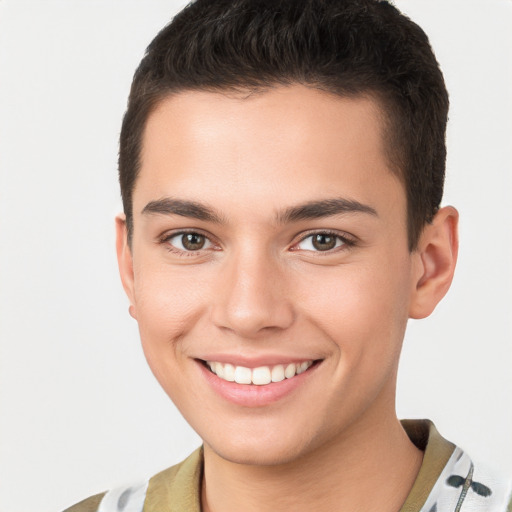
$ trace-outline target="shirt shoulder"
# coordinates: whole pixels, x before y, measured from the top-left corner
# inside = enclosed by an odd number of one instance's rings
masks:
[[[106,492],[92,496],[68,508],[62,512],[162,512],[162,510],[168,510],[170,506],[177,510],[187,510],[187,512],[200,512],[200,486],[202,474],[203,453],[201,447],[180,463],[157,474],[148,480],[134,485],[116,488]]]
[[[510,508],[512,485],[512,479],[507,475],[501,474],[486,464],[472,459],[461,449],[457,448],[435,486],[428,500],[429,505],[425,507],[426,512],[437,512],[465,510],[469,512],[507,512]]]
[[[106,493],[107,492],[102,492],[104,493],[97,494],[79,502],[64,510],[63,512],[97,512],[97,511],[102,500]]]
[[[484,463],[472,459],[460,448],[442,438],[433,424],[427,420],[410,420],[401,422],[412,442],[424,451],[424,460],[410,494],[400,512],[458,512],[462,510],[468,512],[511,512],[511,502],[512,480],[509,476],[500,474]]]

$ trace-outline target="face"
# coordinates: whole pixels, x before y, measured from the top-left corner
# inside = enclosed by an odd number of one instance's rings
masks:
[[[121,274],[139,327],[145,355],[158,381],[209,448],[229,461],[272,464],[291,461],[326,444],[349,438],[352,432],[368,429],[393,416],[396,372],[402,340],[418,276],[418,255],[408,251],[404,187],[389,168],[383,145],[381,116],[377,104],[368,98],[346,99],[297,85],[246,96],[208,92],[183,92],[164,100],[149,118],[143,140],[141,169],[133,194],[134,228],[131,249],[126,246],[124,224],[118,221]]]

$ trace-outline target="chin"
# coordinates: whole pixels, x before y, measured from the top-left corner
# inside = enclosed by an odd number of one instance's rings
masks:
[[[311,445],[304,436],[300,436],[297,431],[294,435],[285,434],[286,430],[280,429],[272,432],[263,434],[254,432],[250,433],[245,431],[237,435],[227,431],[212,439],[204,439],[205,446],[223,459],[236,464],[260,466],[276,466],[290,463],[307,454]]]
[[[210,449],[223,459],[230,462],[242,465],[257,466],[277,466],[290,463],[300,457],[301,450],[294,450],[289,448],[264,445],[261,443],[256,442],[251,446],[232,446],[232,445],[220,447],[220,450],[210,445]]]

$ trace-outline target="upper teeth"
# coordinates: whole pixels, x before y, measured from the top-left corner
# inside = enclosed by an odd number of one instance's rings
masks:
[[[224,363],[212,361],[207,361],[208,368],[220,378],[227,381],[243,384],[265,385],[273,382],[277,382],[294,377],[294,376],[302,373],[306,370],[313,364],[312,360],[299,363],[280,364],[273,366],[262,366],[253,369],[241,366],[235,366],[229,363]]]

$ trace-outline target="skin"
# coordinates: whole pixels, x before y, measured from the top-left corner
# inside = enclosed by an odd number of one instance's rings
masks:
[[[121,277],[130,302],[130,311],[138,323],[145,355],[156,378],[205,443],[205,467],[202,498],[204,511],[259,510],[398,510],[408,494],[421,464],[422,453],[411,444],[395,415],[395,394],[397,367],[407,319],[428,316],[449,288],[457,255],[457,211],[444,207],[424,230],[417,249],[411,253],[407,244],[405,191],[402,184],[390,168],[383,143],[380,107],[370,98],[343,98],[295,84],[249,95],[185,91],[163,100],[149,118],[144,135],[140,174],[133,193],[134,228],[131,246],[127,242],[124,217],[117,217],[117,246]],[[271,361],[277,358],[320,361],[297,388],[283,398],[261,407],[243,407],[221,397],[206,383],[199,360],[213,357]],[[291,218],[286,212],[302,204],[337,199],[356,202],[364,208],[311,218]],[[194,213],[147,206],[164,198],[199,203],[213,212],[216,218],[198,218]],[[183,229],[206,236],[203,249],[187,251],[180,244]],[[336,248],[319,251],[312,243],[311,232],[335,235]]]

